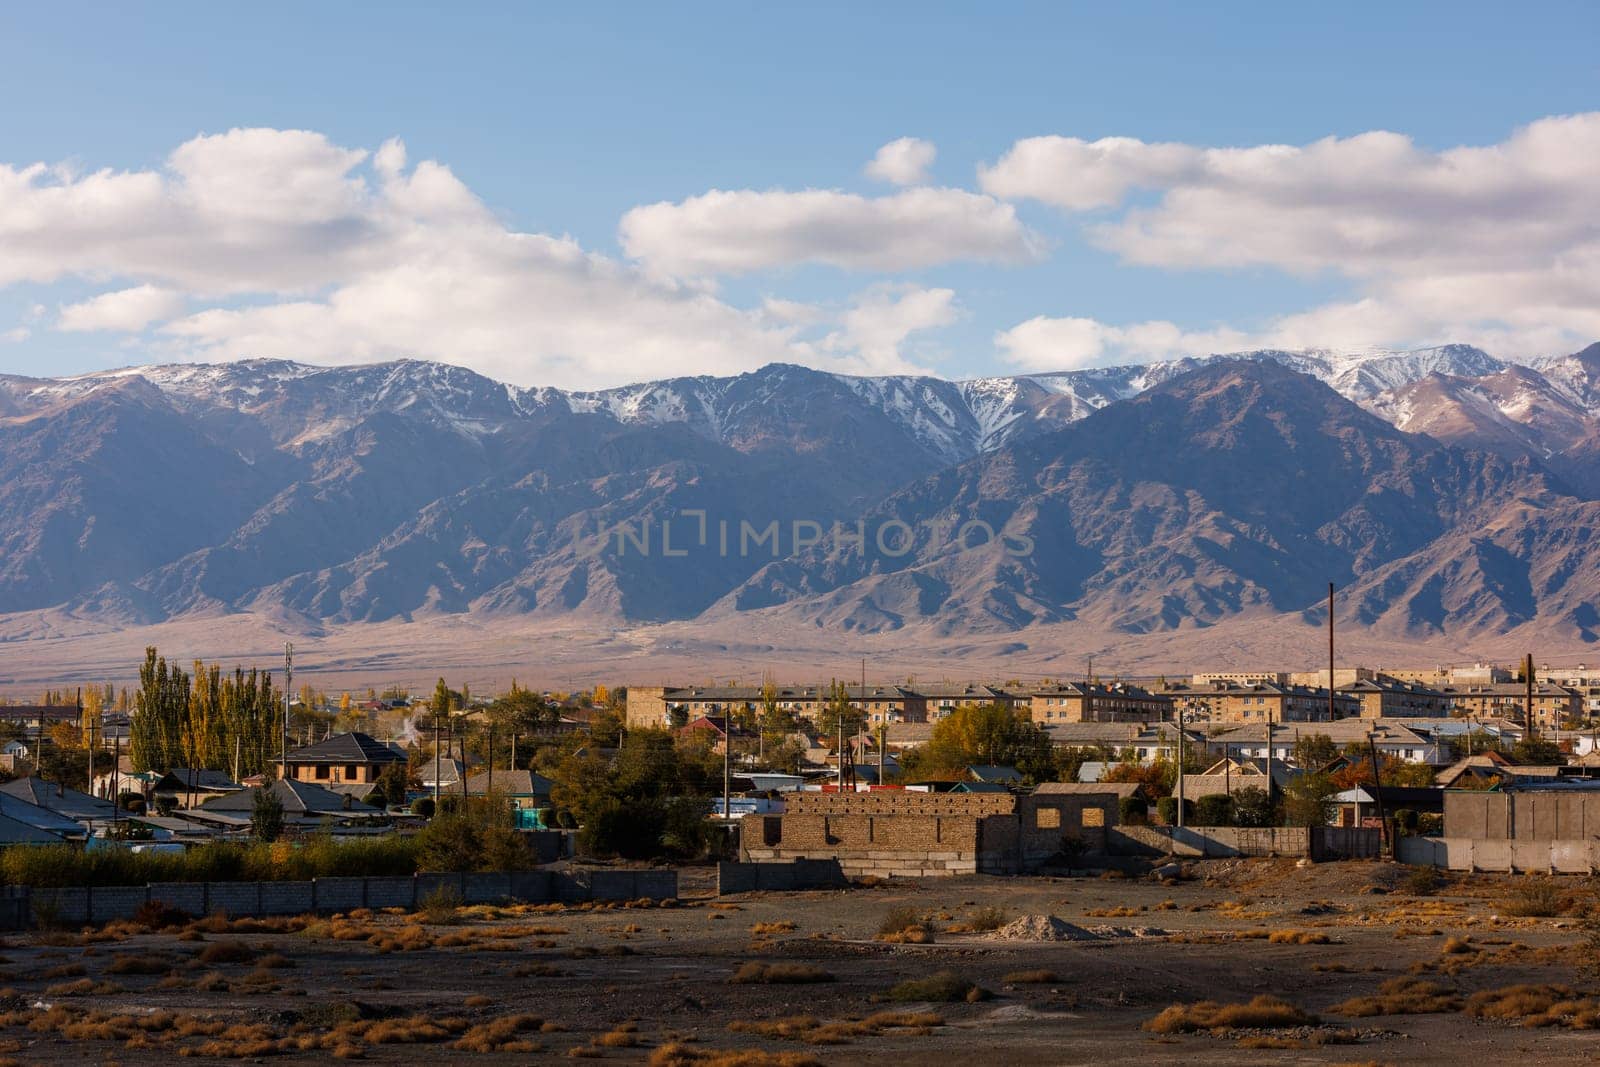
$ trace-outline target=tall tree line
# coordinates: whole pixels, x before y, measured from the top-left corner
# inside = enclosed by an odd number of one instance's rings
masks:
[[[224,675],[220,666],[195,661],[192,675],[158,655],[157,648],[149,647],[140,674],[140,686],[134,697],[130,729],[131,758],[136,770],[163,770],[175,767],[191,767],[224,771],[232,775],[246,776],[271,770],[275,766],[279,743],[278,719],[280,702],[269,672],[236,668],[231,675]]]

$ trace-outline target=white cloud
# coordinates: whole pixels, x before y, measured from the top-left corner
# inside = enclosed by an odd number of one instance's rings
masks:
[[[1020,223],[1012,206],[983,195],[950,188],[914,188],[876,199],[833,190],[780,191],[716,190],[677,203],[663,202],[634,208],[621,219],[620,240],[627,254],[666,275],[684,277],[731,274],[809,263],[862,271],[899,271],[964,260],[1023,262],[1038,255],[1039,240]]]
[[[590,386],[672,374],[737,372],[776,359],[816,362],[827,358],[796,338],[796,325],[730,306],[703,289],[663,280],[559,238],[507,229],[445,165],[427,160],[408,167],[404,146],[393,140],[372,153],[336,146],[320,134],[305,131],[239,130],[196,138],[176,149],[160,171],[77,173],[63,167],[0,165],[0,285],[74,278],[121,281],[116,289],[61,310],[59,328],[137,331],[164,319],[151,353],[166,358],[284,357],[314,362],[349,362],[408,356],[453,361],[511,381]],[[183,301],[202,306],[182,318]]]
[[[885,284],[872,287],[857,295],[852,306],[841,315],[839,329],[824,338],[821,346],[826,350],[853,353],[852,365],[841,368],[869,374],[925,373],[924,368],[904,356],[903,349],[912,334],[948,325],[956,321],[959,315],[954,292],[946,288],[931,289],[908,285]]]
[[[25,326],[17,326],[0,334],[0,342],[9,343],[20,343],[29,339],[31,335],[31,330]]]
[[[104,293],[83,302],[62,307],[57,327],[66,331],[86,331],[107,330],[131,332],[141,331],[152,322],[173,318],[184,310],[186,302],[181,294],[152,285],[143,285]]]
[[[1062,371],[1103,364],[1171,359],[1237,350],[1249,346],[1248,335],[1231,330],[1187,331],[1171,322],[1155,320],[1119,327],[1083,317],[1053,318],[1039,316],[997,334],[994,341],[1006,361],[1025,371]]]
[[[912,137],[901,137],[880,147],[871,161],[866,166],[864,171],[867,176],[896,185],[913,185],[927,182],[927,170],[936,159],[936,146],[930,142]]]
[[[1263,343],[1313,345],[1417,343],[1492,340],[1500,354],[1516,357],[1566,349],[1600,337],[1600,197],[1593,195],[1594,173],[1600,162],[1600,112],[1540,119],[1495,145],[1429,150],[1398,134],[1379,131],[1298,146],[1204,147],[1113,139],[1091,142],[1055,137],[1020,140],[996,165],[980,169],[982,187],[995,196],[1036,199],[1075,211],[1121,207],[1133,189],[1157,190],[1160,199],[1090,227],[1091,240],[1130,263],[1173,269],[1268,267],[1304,275],[1333,274],[1354,284],[1355,298],[1280,318],[1255,335]]]
[[[1180,144],[1152,144],[1125,137],[1106,138],[1091,142],[1063,136],[1043,136],[1019,140],[994,166],[979,166],[980,185],[988,194],[1007,199],[1033,199],[1075,211],[1117,206],[1134,187],[1166,187],[1192,171],[1203,150]]]

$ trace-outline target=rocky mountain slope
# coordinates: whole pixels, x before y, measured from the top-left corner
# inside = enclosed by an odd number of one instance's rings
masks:
[[[411,362],[325,369],[278,361],[152,367],[59,380],[0,377],[0,615],[56,610],[129,624],[252,611],[309,626],[463,613],[641,622],[745,617],[857,631],[997,632],[1068,620],[1131,633],[1199,627],[1250,614],[1315,612],[1324,583],[1334,579],[1367,625],[1409,633],[1498,632],[1537,620],[1589,641],[1600,627],[1583,586],[1597,561],[1582,531],[1600,483],[1600,346],[1533,366],[1507,364],[1466,345],[1406,352],[1250,352],[1231,357],[953,382],[929,377],[854,378],[778,364],[731,378],[697,377],[582,393],[510,387],[457,367]]]

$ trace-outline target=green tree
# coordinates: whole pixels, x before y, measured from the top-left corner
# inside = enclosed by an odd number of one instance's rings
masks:
[[[1331,820],[1334,812],[1333,795],[1338,791],[1329,775],[1319,773],[1298,775],[1284,790],[1283,807],[1287,825],[1306,827],[1327,825]]]
[[[1340,753],[1339,748],[1327,734],[1302,735],[1295,743],[1291,758],[1298,767],[1308,770],[1320,769],[1338,757]]]
[[[1264,827],[1272,824],[1272,804],[1269,794],[1265,789],[1253,786],[1236,789],[1233,794],[1233,816],[1234,824],[1243,827]]]
[[[902,777],[911,780],[955,780],[966,766],[977,765],[1013,766],[1035,782],[1047,780],[1056,773],[1055,753],[1047,733],[1005,705],[987,704],[958,708],[935,724],[927,743],[902,756]]]
[[[818,735],[826,746],[835,746],[841,729],[847,741],[864,725],[865,717],[863,709],[851,700],[845,683],[835,680],[831,683],[817,718]]]
[[[255,840],[269,843],[277,840],[282,834],[284,827],[284,807],[270,787],[257,790],[253,801],[251,821],[251,833]]]
[[[1564,763],[1564,756],[1556,742],[1540,738],[1524,737],[1512,746],[1511,755],[1519,763],[1525,765],[1550,765]]]

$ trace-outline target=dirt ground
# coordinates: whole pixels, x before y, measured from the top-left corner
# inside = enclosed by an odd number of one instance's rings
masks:
[[[1524,1025],[1530,993],[1504,1022],[1465,1010],[1473,993],[1525,984],[1573,986],[1569,1004],[1548,1015],[1592,1024],[1600,1009],[1581,1000],[1599,987],[1579,971],[1585,934],[1575,918],[1509,918],[1500,914],[1516,892],[1513,880],[1479,875],[1416,896],[1407,869],[1369,862],[1299,867],[1288,861],[1216,861],[1191,866],[1176,883],[1145,878],[938,878],[837,891],[713,897],[706,869],[685,870],[676,906],[472,908],[428,916],[385,914],[228,924],[216,918],[157,932],[126,923],[99,931],[12,935],[4,945],[0,1061],[170,1063],[174,1056],[294,1063],[358,1057],[377,1063],[537,1061],[560,1057],[657,1064],[845,1064],[934,1055],[947,1063],[978,1055],[993,1064],[1134,1063],[1365,1063],[1576,1062],[1600,1055],[1600,1031]],[[1156,1034],[1141,1027],[1172,1004],[1244,1002],[1266,993],[1319,1018],[1282,1027]],[[1349,1016],[1333,1009],[1396,978],[1432,982],[1445,1003],[1424,1014]],[[1032,915],[1053,916],[1100,934],[1086,941],[1010,941],[958,928]],[[945,971],[989,993],[951,1002],[884,999],[894,985]],[[908,907],[932,931],[931,943],[887,943],[874,939],[891,910]],[[751,961],[787,965],[776,976],[829,979],[800,984],[729,981]],[[1588,900],[1588,880],[1557,880],[1563,908],[1574,913]],[[806,1016],[776,1036],[770,1023]]]

